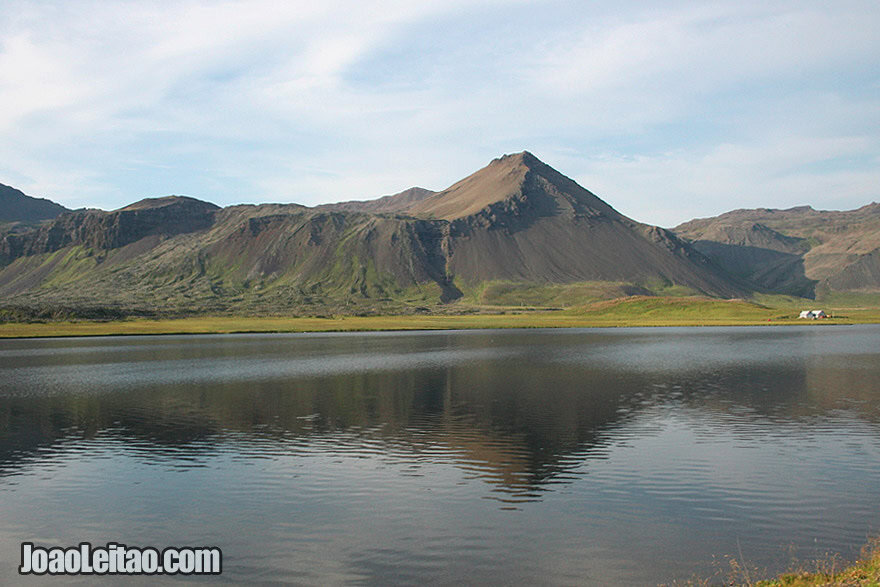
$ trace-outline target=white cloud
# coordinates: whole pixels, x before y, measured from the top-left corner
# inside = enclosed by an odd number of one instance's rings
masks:
[[[859,155],[867,149],[877,149],[877,144],[864,137],[819,138],[813,137],[769,137],[757,144],[720,144],[707,151],[679,151],[650,156],[630,157],[610,154],[581,162],[581,171],[574,176],[598,195],[609,200],[621,212],[639,220],[670,227],[695,217],[713,216],[736,208],[767,207],[788,207],[811,204],[818,208],[856,208],[877,198],[877,187],[880,183],[880,169],[851,169],[833,162]],[[812,165],[829,162],[831,170],[819,172],[810,169]]]
[[[572,94],[597,92],[637,86],[660,88],[662,95],[670,91],[678,94],[711,91],[780,74],[785,75],[845,64],[855,59],[867,62],[872,54],[880,50],[880,37],[876,33],[880,10],[876,5],[860,3],[865,9],[848,11],[812,3],[760,3],[729,3],[713,5],[696,4],[683,8],[632,14],[628,19],[620,19],[579,30],[558,42],[546,44],[536,62],[536,81],[545,83],[557,91]]]
[[[62,109],[74,103],[87,94],[87,88],[77,83],[70,73],[74,65],[62,55],[34,43],[29,34],[23,33],[4,39],[0,61],[0,131],[5,131],[20,121],[37,112],[53,109]]]
[[[851,201],[869,192],[877,153],[880,116],[875,60],[880,50],[880,7],[874,2],[808,2],[637,3],[614,9],[561,2],[294,2],[189,0],[182,2],[5,2],[0,12],[0,178],[41,196],[65,199],[67,204],[117,207],[154,190],[185,192],[224,204],[247,199],[315,202],[376,196],[414,185],[441,189],[505,151],[531,150],[640,220],[661,223],[682,221],[689,213],[749,205],[777,206],[804,197],[814,204]],[[850,167],[827,164],[836,157],[852,158]],[[834,192],[809,193],[808,185],[823,186]]]

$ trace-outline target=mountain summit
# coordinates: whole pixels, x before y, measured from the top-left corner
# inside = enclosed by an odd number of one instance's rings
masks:
[[[673,286],[720,297],[733,297],[744,291],[697,251],[669,231],[630,220],[584,188],[528,152],[503,156],[439,193],[417,188],[369,202],[348,202],[311,208],[290,204],[242,205],[222,208],[190,198],[175,196],[143,200],[115,211],[84,210],[68,212],[28,232],[0,236],[0,294],[17,305],[52,304],[129,309],[162,307],[175,311],[299,311],[309,307],[356,308],[448,302],[483,291],[489,284],[509,284],[514,287],[585,283],[619,293],[648,292]]]
[[[436,218],[450,221],[477,214],[486,209],[502,210],[506,209],[519,213],[527,210],[534,213],[550,215],[559,213],[574,216],[580,215],[593,216],[604,214],[610,216],[620,216],[617,212],[590,192],[544,163],[527,151],[515,154],[505,155],[492,161],[489,165],[442,191],[411,206],[406,211],[416,216]]]

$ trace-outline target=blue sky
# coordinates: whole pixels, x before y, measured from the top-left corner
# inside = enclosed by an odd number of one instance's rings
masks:
[[[243,202],[295,202],[305,204],[378,197],[416,185],[440,190],[504,153],[528,150],[633,218],[664,226],[737,208],[811,206],[847,210],[880,198],[880,1],[601,2],[566,1],[212,2],[39,2],[3,0],[0,13],[0,182],[72,207],[116,208],[144,197],[183,194],[225,205]]]

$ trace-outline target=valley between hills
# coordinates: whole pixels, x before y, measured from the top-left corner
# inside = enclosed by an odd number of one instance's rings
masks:
[[[880,322],[880,203],[848,211],[821,211],[810,208],[739,210],[666,229],[634,221],[527,151],[497,158],[482,169],[439,192],[417,188],[377,199],[307,207],[296,204],[235,205],[224,208],[186,196],[151,197],[112,211],[66,208],[0,184],[0,337],[80,334],[453,328],[794,323],[800,309],[821,308],[833,316],[831,323]]]

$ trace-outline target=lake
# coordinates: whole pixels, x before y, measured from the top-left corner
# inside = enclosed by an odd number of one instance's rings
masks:
[[[729,576],[730,562],[775,574],[792,562],[837,554],[852,560],[870,536],[880,535],[880,325],[783,327],[665,328],[125,337],[0,341],[0,584],[15,582],[22,541],[51,545],[118,542],[138,546],[211,545],[223,549],[223,582],[388,583],[646,584]]]

